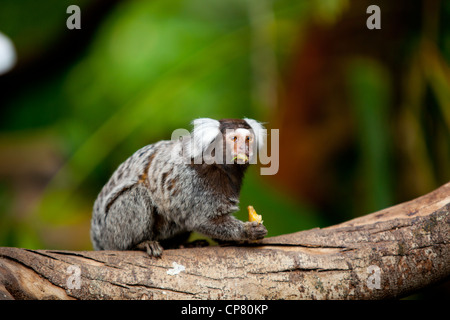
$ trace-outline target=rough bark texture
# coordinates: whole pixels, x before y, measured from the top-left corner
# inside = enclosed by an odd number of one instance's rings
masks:
[[[265,239],[257,244],[237,246],[166,250],[161,259],[149,258],[144,252],[86,251],[82,252],[9,248],[0,248],[0,299],[17,299],[376,299],[400,297],[449,278],[450,274],[450,243],[449,238],[450,182],[438,189],[420,198],[337,225],[322,229],[314,229]],[[177,269],[181,264],[185,269],[181,271]]]

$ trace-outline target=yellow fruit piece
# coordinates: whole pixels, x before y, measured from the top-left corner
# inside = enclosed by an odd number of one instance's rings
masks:
[[[232,159],[233,161],[237,159],[238,160],[247,161],[249,160],[247,156],[244,154],[241,153],[239,154]]]
[[[249,220],[251,222],[255,221],[259,223],[260,225],[263,221],[262,220],[262,216],[257,214],[253,206],[248,206]]]

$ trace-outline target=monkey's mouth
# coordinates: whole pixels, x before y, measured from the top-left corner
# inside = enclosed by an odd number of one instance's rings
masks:
[[[235,162],[240,163],[239,161],[242,161],[243,163],[247,163],[249,160],[248,156],[242,153],[240,153],[231,160],[233,161],[237,161]]]

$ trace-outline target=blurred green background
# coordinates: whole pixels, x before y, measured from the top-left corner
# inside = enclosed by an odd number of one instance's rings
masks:
[[[210,0],[132,1],[0,0],[0,31],[10,37],[17,50],[18,62],[14,69],[0,77],[0,246],[53,249],[92,250],[89,235],[91,208],[98,193],[118,165],[140,147],[170,137],[173,129],[190,128],[190,122],[196,117],[227,118],[254,118],[266,123],[267,129],[280,129],[280,169],[275,176],[261,176],[257,167],[251,168],[244,182],[238,219],[247,220],[246,206],[251,204],[262,215],[270,236],[316,227],[324,227],[375,211],[425,194],[450,180],[450,1],[280,0]],[[72,3],[81,7],[81,30],[68,30],[66,9]],[[366,8],[375,3],[381,8],[381,30],[368,30]]]

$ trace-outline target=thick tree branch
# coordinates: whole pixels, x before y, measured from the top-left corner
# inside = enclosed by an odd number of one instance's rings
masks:
[[[0,298],[7,299],[245,299],[375,299],[400,297],[449,278],[450,274],[450,182],[438,189],[420,198],[337,225],[322,229],[314,229],[266,239],[249,245],[170,250],[166,250],[161,259],[149,258],[144,252],[90,251],[82,252],[9,248],[0,248]]]

